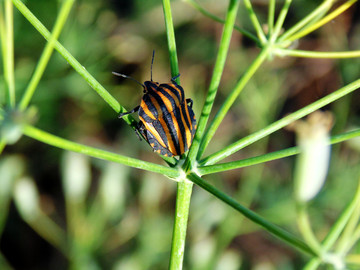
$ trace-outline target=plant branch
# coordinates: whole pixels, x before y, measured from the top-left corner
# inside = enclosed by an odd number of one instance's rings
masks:
[[[310,22],[320,14],[321,14],[330,9],[334,0],[326,0],[308,15],[292,27],[279,37],[278,42],[282,42],[286,40],[290,36],[302,29]]]
[[[205,150],[218,128],[222,121],[225,117],[230,108],[233,104],[247,83],[252,77],[262,64],[270,53],[271,49],[270,47],[264,47],[260,53],[257,57],[247,69],[232,91],[228,96],[216,114],[213,120],[208,128],[205,133],[201,141],[199,152],[196,158],[200,159]]]
[[[234,199],[216,188],[200,177],[193,173],[188,174],[188,179],[192,181],[197,185],[209,192],[222,201],[242,214],[255,223],[264,228],[275,236],[295,247],[303,252],[316,257],[316,252],[309,247],[309,246],[299,239],[283,229],[274,224],[271,223],[254,212],[245,207],[239,203]]]
[[[176,205],[174,218],[173,235],[169,269],[174,270],[182,269],[186,238],[186,235],[188,219],[193,183],[183,178],[179,180],[177,187]],[[163,0],[163,8],[167,38],[169,51],[172,76],[175,76],[179,74],[178,62],[176,48],[176,43],[171,9],[170,0]],[[176,83],[180,83],[178,77]]]
[[[217,152],[211,155],[199,162],[199,164],[204,165],[208,165],[213,164],[244,148],[245,147],[265,137],[286,126],[292,122],[301,118],[319,109],[352,92],[356,90],[360,87],[360,79],[355,81],[326,96],[299,110],[281,119],[258,131],[248,136],[237,141]]]
[[[36,68],[33,75],[23,96],[19,104],[19,110],[25,110],[29,103],[44,72],[52,54],[54,47],[54,43],[58,38],[67,19],[74,2],[74,0],[67,0],[62,3],[62,6],[58,15],[50,38],[44,49]]]
[[[214,102],[220,82],[229,48],[230,42],[235,21],[238,9],[239,4],[239,0],[231,0],[228,8],[224,27],[215,64],[214,69],[205,103],[203,107],[201,115],[198,124],[194,139],[190,148],[189,153],[184,165],[185,170],[187,170],[192,166],[191,163],[195,161],[198,154],[201,139],[205,130]]]
[[[275,41],[279,35],[287,14],[292,1],[293,0],[285,0],[285,2],[281,10],[275,25],[274,31],[272,35],[270,37],[270,42],[275,42]]]
[[[194,8],[204,15],[204,16],[208,17],[213,20],[224,24],[225,22],[226,21],[217,16],[213,14],[206,10],[196,2],[193,0],[183,0],[188,3]],[[236,25],[234,25],[234,29],[238,31],[248,38],[252,40],[258,45],[260,45],[259,39],[253,34],[250,32]]]
[[[343,4],[335,10],[326,16],[324,18],[304,29],[286,39],[288,41],[293,41],[301,38],[316,30],[324,25],[338,16],[353,5],[358,0],[351,0]]]
[[[57,41],[54,40],[54,47],[65,59],[69,63],[88,83],[109,105],[114,111],[119,112],[126,112],[125,108],[120,105],[115,98],[110,95],[110,94],[84,67]],[[17,8],[24,16],[39,32],[47,41],[51,42],[51,34],[46,28],[31,12],[20,0],[12,0],[14,4]],[[130,125],[134,125],[136,122],[132,116],[128,115],[122,118]]]
[[[10,0],[5,0],[5,41],[4,43],[5,47],[4,52],[5,50],[4,61],[4,75],[5,79],[8,89],[8,105],[13,108],[15,105],[16,100],[15,95],[15,86],[14,63],[14,41],[13,10],[13,6]]]
[[[244,4],[247,10],[251,21],[255,30],[256,30],[257,34],[258,37],[261,43],[264,44],[268,41],[267,40],[263,30],[257,17],[252,7],[250,0],[243,0]]]
[[[332,52],[312,51],[298,50],[286,49],[278,48],[274,50],[274,54],[275,54],[281,57],[286,56],[298,57],[311,58],[335,58],[333,59],[340,58],[351,58],[360,57],[360,50],[350,51]]]
[[[262,155],[241,160],[211,165],[203,166],[198,166],[198,171],[200,175],[205,175],[220,172],[241,168],[263,163],[295,155],[300,153],[300,148],[296,146],[297,147],[293,147]],[[338,135],[333,136],[331,139],[331,144],[336,144],[356,137],[360,136],[360,128],[355,130],[351,131]],[[200,165],[204,162],[199,162]]]
[[[93,157],[109,161],[120,163],[131,167],[138,168],[144,170],[162,174],[174,180],[175,178],[179,177],[180,173],[177,169],[164,166],[132,158],[114,153],[108,151],[102,150],[77,143],[61,138],[41,130],[29,125],[23,126],[23,133],[27,136],[47,144],[66,150],[81,153]]]

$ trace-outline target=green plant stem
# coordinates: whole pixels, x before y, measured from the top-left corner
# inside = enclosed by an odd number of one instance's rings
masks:
[[[268,36],[272,36],[274,26],[275,10],[276,4],[276,0],[271,0],[269,1],[268,10]]]
[[[257,35],[261,43],[264,44],[268,41],[267,40],[262,28],[258,19],[252,7],[250,0],[245,0],[243,1],[246,8],[250,17],[251,23],[252,21],[253,26],[257,33]]]
[[[226,21],[222,19],[206,10],[196,2],[193,0],[183,0],[188,3],[194,8],[204,15],[204,16],[208,17],[213,20],[224,24],[225,22]],[[234,29],[235,29],[241,33],[248,38],[252,40],[258,45],[260,45],[259,39],[254,35],[250,32],[236,25],[234,25]],[[275,2],[274,0],[271,1]]]
[[[171,168],[164,166],[128,157],[110,152],[87,146],[80,144],[61,138],[38,129],[30,125],[26,125],[23,129],[23,133],[27,136],[42,142],[62,149],[80,153],[97,158],[109,161],[120,163],[128,166],[162,174],[172,179],[179,177],[180,173],[177,169]]]
[[[173,234],[172,245],[169,269],[173,270],[177,270],[182,269],[185,245],[188,217],[193,183],[185,179],[177,183],[177,196],[175,214],[175,218],[173,230]]]
[[[235,87],[232,91],[228,96],[218,111],[210,125],[206,131],[201,141],[197,158],[200,159],[205,150],[215,133],[222,121],[233,104],[247,83],[265,60],[271,51],[271,47],[264,47],[260,53],[257,57],[248,68]]]
[[[5,76],[6,64],[6,29],[4,19],[4,11],[3,4],[1,1],[0,6],[0,39],[1,45],[2,63],[4,72],[4,76]],[[0,106],[4,106],[6,102],[7,101],[0,100]],[[0,112],[1,114],[1,110]]]
[[[57,41],[54,41],[54,47],[66,60],[89,84],[109,105],[111,108],[117,112],[126,112],[125,108],[120,105],[115,98],[110,95],[106,90],[74,57]],[[46,40],[51,41],[51,34],[46,28],[31,12],[20,0],[12,0],[14,4],[17,8],[24,16],[39,32]],[[132,116],[128,115],[122,118],[130,125],[134,126],[136,123]]]
[[[6,143],[4,139],[2,138],[0,138],[0,154],[1,156],[2,152],[4,149],[6,145]]]
[[[126,109],[119,104],[118,102],[81,64],[64,48],[58,41],[54,40],[54,47],[65,59],[69,63],[88,83],[108,104],[112,109],[118,113],[126,112]],[[50,33],[46,28],[31,12],[20,0],[13,0],[13,3],[24,16],[39,32],[46,40],[50,41],[52,37]],[[122,119],[135,130],[137,126],[136,120],[129,114],[123,117]],[[174,165],[175,163],[174,158],[170,158],[162,156],[163,160],[170,165]]]
[[[286,49],[278,48],[274,50],[274,54],[275,54],[282,57],[285,56],[301,57],[308,58],[351,58],[360,57],[360,50],[352,51],[332,52],[311,51]]]
[[[216,188],[200,177],[193,173],[188,174],[188,179],[195,183],[197,185],[209,192],[221,200],[234,209],[242,214],[255,223],[264,228],[271,233],[277,237],[295,247],[303,252],[316,257],[316,252],[313,250],[305,243],[288,232],[264,219],[254,212],[243,206],[231,197]]]
[[[5,258],[1,252],[0,253],[0,266],[1,266],[3,270],[14,270],[10,265],[6,258]]]
[[[236,152],[270,134],[286,126],[292,122],[301,118],[315,111],[350,93],[356,90],[360,87],[360,79],[359,79],[351,83],[307,106],[285,117],[254,133],[246,137],[239,140],[217,152],[211,155],[199,162],[199,164],[204,165],[210,165],[215,163],[223,159]]]
[[[163,3],[163,7],[165,23],[166,32],[167,36],[168,46],[170,58],[171,73],[172,77],[177,76],[179,73],[178,62],[176,46],[175,36],[173,23],[171,10],[170,1],[171,0],[163,0],[162,3]],[[180,84],[180,79],[179,76],[176,80],[177,83]]]
[[[290,36],[302,29],[310,22],[320,14],[321,14],[330,9],[334,0],[326,0],[308,15],[292,27],[279,37],[278,42],[280,43],[285,41]]]
[[[316,30],[325,24],[332,20],[339,15],[352,6],[358,0],[351,0],[347,2],[346,2],[329,14],[322,19],[306,28],[293,35],[286,39],[288,41],[293,41],[301,38]]]
[[[360,184],[359,182],[355,195],[352,200],[344,210],[340,217],[339,218],[333,226],[332,226],[330,231],[324,240],[321,245],[322,245],[323,252],[330,250],[330,249],[335,243],[338,240],[339,236],[344,229],[349,220],[352,216],[355,210],[360,203]],[[307,270],[317,269],[317,268],[321,263],[321,262],[320,258],[314,258],[303,268]]]
[[[287,14],[292,1],[293,0],[285,0],[285,2],[281,10],[275,25],[274,31],[272,35],[270,37],[270,42],[273,44],[279,35]]]
[[[49,41],[46,45],[38,63],[33,75],[23,96],[19,104],[19,110],[25,110],[29,103],[44,72],[52,54],[54,47],[55,42],[58,38],[60,34],[67,19],[74,2],[74,0],[67,0],[62,2],[62,6],[58,15]]]
[[[356,236],[356,231],[360,228],[358,224],[359,224],[360,212],[360,198],[358,198],[356,207],[353,214],[352,215],[348,221],[341,237],[337,244],[337,248],[336,249],[337,253],[344,255],[345,255],[349,252],[353,245],[358,239]]]
[[[239,0],[231,0],[228,7],[226,18],[223,31],[215,64],[208,92],[197,127],[194,139],[190,148],[189,153],[184,165],[185,170],[187,170],[191,167],[193,162],[195,162],[199,149],[200,145],[200,141],[203,136],[204,131],[210,115],[211,110],[213,106],[224,68],[226,59],[228,52],[233,29],[235,22],[239,4]]]
[[[319,258],[321,255],[321,251],[322,249],[320,244],[313,232],[309,219],[308,213],[306,207],[306,205],[298,205],[297,208],[297,222],[299,230],[301,233],[307,244],[314,250],[315,250]]]
[[[13,108],[15,105],[15,86],[14,63],[14,45],[13,12],[13,6],[10,0],[5,0],[5,47],[6,45],[4,60],[5,65],[4,68],[4,74],[6,83],[8,87],[8,105]]]
[[[47,216],[45,214],[41,213],[41,215],[37,218],[36,219],[31,221],[27,221],[32,228],[44,239],[59,250],[66,256],[68,256],[69,255],[66,235],[65,231],[60,228],[56,223]]]
[[[170,257],[169,269],[174,270],[178,270],[182,269],[186,238],[187,226],[193,183],[182,178],[177,186],[176,206],[174,218],[173,235],[171,252]],[[177,57],[175,36],[172,18],[170,0],[163,0],[163,8],[167,38],[170,57],[170,61],[172,76],[175,76],[179,74],[178,61]],[[177,78],[177,83],[180,83],[179,78]]]
[[[246,167],[254,165],[287,157],[295,155],[301,152],[299,147],[292,147],[289,148],[266,154],[241,160],[222,163],[218,164],[201,166],[201,165],[197,168],[199,175],[205,175],[220,172]],[[360,136],[360,128],[352,131],[337,135],[331,137],[330,143],[333,144],[339,143],[356,137]],[[204,162],[199,162],[200,165]]]

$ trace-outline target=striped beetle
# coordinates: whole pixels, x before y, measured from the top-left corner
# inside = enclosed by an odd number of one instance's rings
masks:
[[[131,77],[126,75],[113,72],[113,74],[119,76],[130,79],[143,86],[144,92],[140,105],[130,111],[120,114],[119,118],[131,113],[138,112],[140,121],[137,126],[136,131],[141,134],[150,145],[156,153],[166,156],[180,156],[188,150],[192,142],[196,128],[196,121],[194,113],[192,109],[193,101],[190,99],[185,99],[183,88],[175,82],[175,79],[181,75],[179,74],[171,79],[171,83],[164,83],[160,84],[152,80],[152,69],[154,58],[154,50],[153,52],[151,66],[151,77],[150,81],[146,81],[142,84]]]

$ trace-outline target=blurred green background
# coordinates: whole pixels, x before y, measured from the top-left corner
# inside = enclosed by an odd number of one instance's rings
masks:
[[[0,240],[1,261],[5,261],[15,269],[156,269],[168,269],[171,243],[176,184],[161,176],[102,161],[69,154],[23,136],[18,143],[6,147],[0,161],[0,172],[9,174],[9,179],[26,177],[25,183],[32,183],[38,194],[41,218],[25,219],[14,200],[3,200],[2,208],[7,217],[2,223],[2,234]],[[119,0],[88,0],[76,2],[59,40],[84,67],[127,109],[138,106],[143,90],[134,82],[113,76],[112,71],[127,74],[140,81],[149,80],[152,50],[156,51],[152,77],[159,82],[169,82],[171,77],[161,1]],[[219,149],[328,94],[360,77],[360,59],[343,60],[276,58],[264,65],[249,83],[222,124],[206,154]],[[135,134],[71,67],[58,53],[54,52],[31,103],[38,111],[36,126],[53,134],[78,142],[149,161],[163,162],[144,141],[140,142]],[[184,269],[300,269],[306,258],[260,229],[199,188],[195,187],[191,206]],[[261,165],[205,177],[209,181],[268,219],[296,233],[292,192],[293,157]],[[200,113],[216,56],[222,25],[205,17],[184,1],[172,1],[181,83],[189,97],[194,100],[195,115]],[[359,176],[359,141],[354,140],[333,147],[329,175],[323,190],[311,206],[312,223],[319,238],[323,237],[353,195]],[[358,4],[296,45],[299,49],[329,51],[359,50],[360,46],[360,8]],[[15,9],[14,13],[16,94],[19,99],[27,85],[46,42],[27,20]],[[215,106],[216,110],[260,50],[235,30]],[[359,125],[359,93],[355,92],[325,108],[333,112],[336,120],[332,133],[338,134]],[[232,156],[231,161],[294,146],[294,134],[283,129]],[[28,7],[49,30],[53,27],[61,2],[52,0],[25,1]],[[284,27],[291,26],[315,8],[321,1],[294,1]],[[198,0],[204,8],[222,18],[225,14],[228,1]],[[63,232],[70,247],[67,255],[45,235],[55,233],[50,228],[58,228]],[[252,1],[261,21],[266,23],[267,1]],[[248,15],[241,5],[237,21],[238,25],[251,30]],[[4,77],[1,71],[0,86],[4,90]],[[80,194],[80,199],[73,198],[71,191]],[[76,180],[83,184],[77,192]],[[0,91],[0,100],[4,100],[4,91]],[[80,175],[73,175],[75,169]]]

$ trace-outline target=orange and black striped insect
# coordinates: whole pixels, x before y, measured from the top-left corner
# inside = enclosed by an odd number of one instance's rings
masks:
[[[190,99],[185,99],[184,89],[174,81],[180,74],[172,78],[170,83],[164,83],[160,84],[152,80],[152,69],[154,58],[154,51],[153,53],[151,67],[151,81],[146,81],[142,84],[136,80],[126,75],[113,72],[113,74],[119,76],[131,79],[143,86],[144,92],[140,105],[130,111],[120,114],[119,118],[131,113],[138,112],[140,121],[137,127],[137,132],[141,134],[150,145],[156,153],[166,156],[180,156],[188,150],[192,142],[196,127],[196,121],[194,113],[192,109],[193,101]]]

